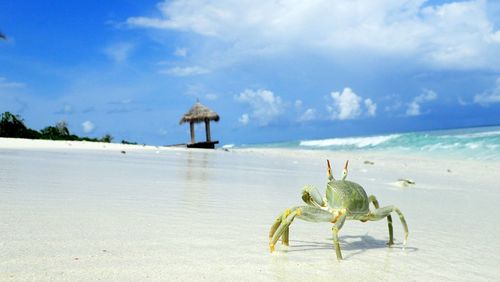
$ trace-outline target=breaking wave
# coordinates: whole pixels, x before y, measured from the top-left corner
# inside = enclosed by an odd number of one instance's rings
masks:
[[[280,143],[264,144],[254,145],[258,147],[287,148],[291,149],[295,148],[313,150],[340,150],[344,151],[355,150],[382,150],[408,153],[433,154],[443,154],[460,158],[487,160],[500,160],[500,126],[489,127],[419,132],[418,132],[359,137],[331,138],[285,142]]]
[[[300,141],[299,146],[321,147],[344,146],[353,146],[358,148],[373,147],[381,144],[388,141],[396,138],[400,136],[400,135],[395,134],[393,135],[365,137],[338,138],[316,140]]]

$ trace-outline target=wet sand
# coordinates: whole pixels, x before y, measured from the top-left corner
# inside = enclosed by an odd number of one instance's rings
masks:
[[[500,229],[498,204],[500,200],[499,163],[423,158],[376,153],[339,153],[315,151],[291,151],[279,149],[194,150],[94,143],[12,140],[0,139],[0,281],[51,280],[65,281],[128,280],[268,280],[307,281],[440,280],[479,281],[500,279]],[[361,184],[369,194],[376,195],[381,205],[397,205],[405,214],[410,230],[409,240],[405,249],[401,246],[403,231],[398,219],[394,218],[395,247],[387,248],[388,233],[385,221],[363,223],[348,221],[340,232],[341,246],[345,260],[338,263],[332,243],[331,224],[295,221],[290,230],[290,247],[278,246],[272,255],[268,248],[268,231],[276,216],[286,208],[301,204],[300,191],[305,184],[315,185],[323,194],[326,183],[326,157],[333,161],[334,174],[340,177],[343,160],[350,159],[349,179]],[[404,188],[394,183],[401,178],[413,179],[416,184]],[[364,164],[367,159],[375,164]]]

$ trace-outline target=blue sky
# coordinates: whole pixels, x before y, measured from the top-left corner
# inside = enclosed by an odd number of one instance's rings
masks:
[[[500,3],[496,1],[426,1],[422,0],[310,1],[131,1],[0,1],[0,29],[9,39],[0,43],[0,111],[10,111],[21,115],[29,126],[38,129],[65,119],[75,134],[99,137],[109,132],[118,141],[123,139],[157,145],[185,142],[189,140],[188,125],[178,125],[179,119],[197,99],[220,114],[222,120],[212,126],[212,136],[223,144],[264,142],[375,134],[394,132],[500,124]],[[204,134],[202,126],[197,129],[198,139],[203,139]]]

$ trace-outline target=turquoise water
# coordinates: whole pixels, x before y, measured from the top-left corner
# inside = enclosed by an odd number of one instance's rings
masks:
[[[404,153],[430,155],[434,155],[464,159],[489,160],[500,160],[500,126],[492,126],[490,127],[482,127],[459,129],[419,132],[386,134],[382,135],[353,137],[331,138],[311,140],[303,140],[286,142],[263,144],[234,146],[236,147],[275,148],[341,151],[389,151],[399,153]]]

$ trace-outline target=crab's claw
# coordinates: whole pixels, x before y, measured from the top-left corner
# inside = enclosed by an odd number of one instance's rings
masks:
[[[327,158],[327,176],[329,181],[333,181],[334,179],[333,175],[332,174],[330,162]]]

